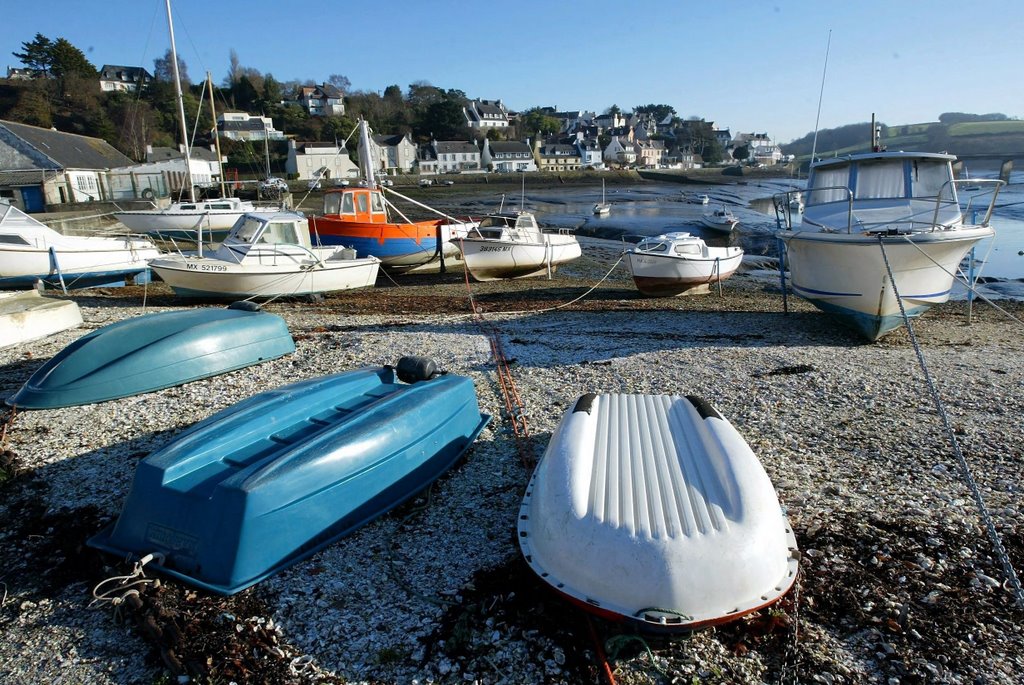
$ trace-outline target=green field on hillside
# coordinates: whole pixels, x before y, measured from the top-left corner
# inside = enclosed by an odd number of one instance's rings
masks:
[[[947,134],[952,137],[959,136],[967,136],[1013,134],[1024,134],[1024,121],[985,121],[983,122],[965,122],[950,125],[947,130]]]

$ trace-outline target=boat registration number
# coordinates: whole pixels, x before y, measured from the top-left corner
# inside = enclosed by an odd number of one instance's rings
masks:
[[[187,269],[195,271],[218,272],[225,272],[228,270],[226,265],[210,264],[187,264]]]
[[[510,250],[510,246],[482,246],[480,249],[481,252],[501,252]]]

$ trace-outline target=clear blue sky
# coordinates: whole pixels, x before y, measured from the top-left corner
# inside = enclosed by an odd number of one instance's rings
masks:
[[[870,120],[872,112],[889,125],[935,120],[943,112],[1001,113],[1024,118],[1020,41],[1024,35],[1024,7],[1019,0],[991,0],[982,4],[959,0],[834,2],[830,0],[613,2],[608,0],[485,2],[461,0],[390,0],[386,2],[289,2],[285,0],[172,0],[178,51],[194,81],[211,71],[218,84],[227,75],[230,49],[236,50],[242,64],[284,81],[293,79],[322,81],[335,72],[349,77],[353,90],[380,91],[394,83],[404,89],[417,80],[465,91],[470,98],[501,99],[514,111],[537,106],[604,111],[614,103],[626,111],[644,103],[669,104],[683,117],[700,116],[730,130],[766,132],[783,144],[814,129],[828,34],[833,31],[820,122],[822,128]],[[4,31],[0,32],[0,66],[20,66],[12,54],[39,32],[52,39],[62,36],[80,48],[99,69],[104,63],[152,67],[169,45],[163,0],[36,0],[3,0]]]

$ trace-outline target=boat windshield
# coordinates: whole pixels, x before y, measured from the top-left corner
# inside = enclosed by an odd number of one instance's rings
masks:
[[[488,216],[480,221],[479,228],[498,227],[504,228],[507,227],[513,227],[515,224],[515,218],[506,216]]]
[[[324,215],[335,215],[340,214],[341,197],[341,193],[326,193],[324,196]]]
[[[287,221],[283,222],[272,222],[268,224],[266,229],[260,237],[259,242],[271,244],[298,244],[299,240],[295,222]]]
[[[701,255],[701,250],[699,245],[695,243],[677,243],[674,247],[674,253],[682,255],[686,254],[693,255]]]
[[[234,237],[241,241],[249,243],[253,242],[260,229],[264,223],[255,217],[243,217],[234,229]]]
[[[663,253],[668,251],[668,244],[661,241],[644,241],[638,246],[638,250],[646,252],[652,252]]]

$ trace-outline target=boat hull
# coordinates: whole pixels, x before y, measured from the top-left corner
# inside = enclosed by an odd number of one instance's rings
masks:
[[[221,374],[294,353],[294,342],[282,318],[251,307],[233,308],[207,308],[143,315],[103,327],[75,341],[45,363],[6,403],[22,409],[43,409],[89,404],[150,392]]]
[[[265,258],[248,255],[242,264],[212,258],[174,256],[153,260],[150,265],[154,272],[171,287],[179,297],[209,299],[265,298],[287,296],[302,296],[374,286],[381,262],[373,257],[350,259],[325,257],[315,262],[309,250],[295,250],[287,254],[278,249]]]
[[[219,594],[233,594],[312,554],[416,494],[451,467],[469,447],[490,418],[480,414],[471,379],[449,374],[409,384],[397,383],[393,368],[364,369],[300,382],[249,398],[195,425],[169,445],[141,461],[118,521],[90,540],[89,545],[120,555],[140,556],[156,551],[166,556],[158,571]]]
[[[791,286],[794,292],[823,311],[836,315],[842,322],[872,341],[903,325],[899,302],[895,297],[878,236],[853,233],[825,233],[813,231],[780,231],[777,236],[785,243]],[[882,242],[908,317],[920,316],[932,306],[949,300],[956,269],[966,254],[977,242],[995,234],[991,227],[973,227],[952,230],[883,237]]]
[[[574,237],[557,234],[548,234],[544,242],[516,242],[487,239],[464,238],[457,241],[467,269],[476,281],[487,281],[542,276],[554,271],[560,265],[581,257],[581,249]]]
[[[131,230],[147,234],[157,239],[196,242],[201,232],[203,242],[221,242],[240,217],[248,211],[254,211],[251,204],[245,208],[226,210],[210,210],[200,213],[163,210],[143,210],[118,212],[114,213],[115,218]]]
[[[705,401],[690,397],[612,394],[582,396],[563,418],[531,480],[521,506],[518,537],[524,558],[543,581],[584,609],[649,631],[672,632],[730,621],[774,603],[790,589],[799,571],[796,541],[767,474],[740,434]]]
[[[24,289],[41,280],[49,288],[61,288],[62,284],[67,288],[81,288],[124,283],[126,278],[136,276],[148,271],[148,261],[159,256],[158,250],[147,241],[84,237],[80,238],[63,237],[63,244],[39,247],[0,244],[0,289]]]
[[[0,348],[45,337],[58,332],[81,325],[83,321],[79,307],[74,301],[42,297],[38,291],[33,289],[23,292],[0,293]]]
[[[721,248],[721,257],[690,257],[643,253],[632,250],[626,252],[627,264],[638,290],[645,295],[654,297],[673,296],[684,294],[700,286],[727,279],[736,271],[742,261],[743,251],[739,248]],[[710,247],[709,252],[715,249]]]
[[[438,244],[445,250],[445,257],[458,255],[457,249],[448,245],[447,241],[452,237],[452,228],[438,220],[402,224],[357,222],[330,216],[309,217],[309,226],[312,240],[326,246],[348,247],[355,249],[358,257],[372,256],[378,258],[383,266],[390,269],[407,269],[423,265],[439,259]]]
[[[702,217],[701,224],[708,229],[727,234],[732,232],[735,227],[738,223],[738,221],[717,221],[711,218]]]

